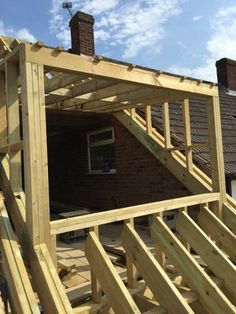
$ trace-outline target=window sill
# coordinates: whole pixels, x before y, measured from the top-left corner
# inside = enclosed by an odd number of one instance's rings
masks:
[[[116,170],[112,170],[108,172],[96,171],[91,171],[86,173],[86,175],[110,175],[115,174],[118,172]]]

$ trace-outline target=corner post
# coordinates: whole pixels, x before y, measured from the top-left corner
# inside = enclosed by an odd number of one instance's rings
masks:
[[[6,109],[6,103],[5,84],[5,77],[4,72],[1,72],[0,70],[0,123],[0,147],[4,147],[7,146],[7,126]]]
[[[224,167],[223,147],[222,140],[221,122],[219,96],[215,96],[207,99],[207,106],[208,128],[208,136],[210,153],[211,167],[211,173],[213,192],[220,192],[220,197],[219,208],[215,208],[214,210],[217,216],[222,220],[222,212],[223,204],[226,200],[225,172]]]
[[[9,61],[5,61],[6,85],[6,93],[7,115],[7,123],[8,145],[9,162],[10,176],[10,181],[13,192],[22,192],[22,176],[21,155],[21,151],[12,151],[11,145],[16,144],[20,142],[20,116],[18,94],[18,70],[17,65]]]
[[[48,171],[47,148],[46,125],[45,100],[44,93],[44,76],[43,65],[29,62],[27,61],[26,48],[26,44],[22,44],[20,48],[21,85],[22,89],[22,112],[23,134],[24,162],[25,186],[26,208],[26,226],[33,246],[44,243],[46,244],[51,255],[54,261],[55,250],[53,253],[52,240],[50,236],[50,219],[49,196]]]

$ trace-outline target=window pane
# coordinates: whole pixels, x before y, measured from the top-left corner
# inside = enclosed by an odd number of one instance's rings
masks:
[[[89,136],[89,140],[90,144],[96,143],[104,140],[108,140],[112,139],[112,130],[109,130],[101,133],[95,134]]]
[[[115,149],[114,144],[106,144],[108,145],[103,145],[94,147],[90,147],[91,171],[92,170],[99,170],[105,172],[109,172],[111,168],[112,169],[115,169]]]

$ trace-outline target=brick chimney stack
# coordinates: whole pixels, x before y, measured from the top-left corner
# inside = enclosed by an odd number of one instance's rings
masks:
[[[222,58],[216,62],[217,73],[218,83],[223,86],[227,88],[229,90],[236,91],[236,61],[226,58]]]
[[[92,56],[95,54],[94,35],[93,24],[94,26],[94,20],[93,16],[79,11],[71,18],[69,25],[71,29],[71,36],[72,50],[71,48],[72,53],[82,55]]]

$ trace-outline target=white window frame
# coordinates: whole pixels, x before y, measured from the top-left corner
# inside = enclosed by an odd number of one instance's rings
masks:
[[[101,170],[92,170],[91,167],[91,160],[90,151],[90,147],[95,147],[104,145],[111,144],[115,143],[114,128],[112,127],[107,127],[109,128],[104,128],[95,130],[87,133],[87,139],[88,157],[88,170],[89,170],[88,174],[112,174],[116,173],[116,169],[110,169],[110,171],[108,172],[104,172]],[[106,132],[111,130],[112,134],[112,139],[102,140],[96,143],[90,143],[90,136]]]
[[[236,201],[236,180],[235,179],[231,181],[231,192],[232,196]]]

